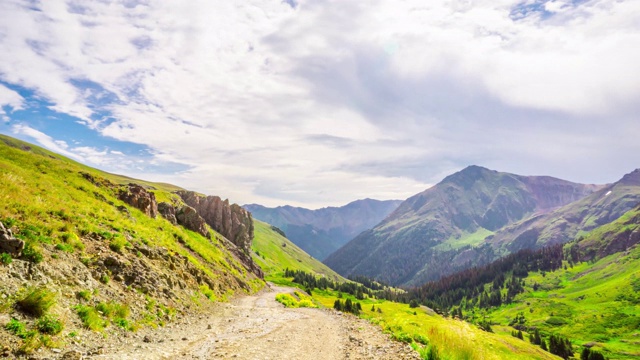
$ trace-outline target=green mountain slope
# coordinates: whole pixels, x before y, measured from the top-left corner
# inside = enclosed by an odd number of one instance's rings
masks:
[[[152,192],[160,199],[165,199],[178,206],[181,198],[171,192],[179,188],[171,185],[152,183],[101,172],[30,144],[0,135],[0,221],[3,225],[0,246],[23,241],[24,250],[17,249],[11,256],[3,254],[0,268],[0,318],[23,317],[16,302],[33,288],[42,288],[54,295],[54,305],[49,312],[50,317],[64,317],[67,329],[50,343],[65,346],[67,332],[83,333],[90,326],[80,314],[79,305],[85,314],[95,314],[91,329],[99,331],[105,327],[131,329],[142,326],[157,326],[182,313],[192,311],[205,301],[225,299],[235,293],[252,292],[263,286],[263,281],[249,270],[238,256],[243,251],[209,227],[209,237],[173,224],[155,212]],[[98,313],[96,308],[105,304],[121,307],[122,319],[108,319]],[[20,344],[20,338],[7,332],[1,323],[0,344]],[[37,319],[26,318],[26,328],[30,331]],[[136,207],[122,200],[123,195],[131,196]],[[133,182],[143,185],[139,188],[125,185]],[[189,219],[196,219],[192,211]]]
[[[315,258],[322,260],[363,231],[373,227],[398,207],[401,201],[395,200],[382,201],[369,199],[355,201],[341,207],[329,207],[313,210],[298,207],[286,206],[270,208],[255,204],[246,205],[242,206],[250,211],[255,218],[276,226],[284,231],[289,239]]]
[[[602,226],[581,239],[566,246],[565,251],[569,259],[579,261],[576,265],[545,274],[531,273],[525,280],[525,292],[517,296],[515,303],[490,311],[489,316],[496,323],[507,324],[520,313],[524,313],[526,327],[536,327],[547,333],[558,333],[569,337],[578,345],[589,345],[613,359],[635,359],[640,357],[640,343],[637,338],[640,327],[640,249],[637,245],[640,241],[640,207],[629,212],[613,223]]]
[[[535,251],[524,249],[485,266],[466,270],[409,290],[403,300],[415,299],[441,312],[448,313],[474,323],[481,323],[489,319],[495,332],[506,334],[522,331],[524,340],[537,333],[546,341],[553,335],[571,338],[574,352],[579,354],[585,346],[614,359],[632,359],[640,355],[640,343],[637,339],[640,322],[640,251],[640,205],[611,223],[604,225],[565,245],[558,244]]]
[[[433,187],[404,201],[395,211],[373,229],[363,233],[327,258],[324,263],[343,275],[359,274],[376,278],[395,285],[416,285],[468,267],[475,261],[491,261],[495,254],[479,252],[470,257],[465,254],[469,248],[482,244],[487,237],[504,227],[526,218],[536,213],[543,213],[581,199],[599,189],[599,186],[578,184],[549,177],[534,176],[528,177],[494,171],[476,166],[471,166],[448,177]],[[459,261],[448,261],[457,257]]]
[[[252,248],[254,251],[253,257],[255,261],[264,271],[266,280],[281,282],[284,277],[284,269],[296,270],[300,270],[329,278],[334,281],[345,281],[342,277],[322,263],[305,252],[288,239],[272,229],[270,225],[261,221],[254,219],[255,234]]]

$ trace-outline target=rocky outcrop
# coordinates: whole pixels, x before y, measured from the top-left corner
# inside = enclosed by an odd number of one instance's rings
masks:
[[[126,189],[121,189],[118,198],[128,204],[137,208],[150,217],[155,218],[158,213],[158,206],[154,194],[148,191],[143,187],[139,185],[130,183]]]
[[[202,235],[209,238],[210,234],[205,221],[198,213],[194,208],[186,205],[175,211],[174,209],[176,215],[177,223],[183,226],[188,229],[196,232]]]
[[[232,242],[247,254],[250,253],[251,245],[254,234],[253,222],[251,213],[236,204],[229,204],[228,200],[222,200],[217,196],[203,196],[191,191],[179,191],[177,193],[187,205],[193,207],[209,226]]]
[[[24,241],[15,238],[13,235],[11,230],[5,228],[3,223],[0,221],[0,253],[7,253],[13,256],[18,257],[20,256],[25,245]]]
[[[158,212],[173,225],[177,225],[176,211],[173,205],[170,204],[166,202],[161,202],[159,203],[158,204]]]

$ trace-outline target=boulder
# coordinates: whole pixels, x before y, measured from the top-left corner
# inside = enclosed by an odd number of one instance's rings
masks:
[[[194,231],[206,237],[209,237],[209,231],[204,220],[193,207],[186,205],[178,210],[175,216],[178,224],[179,224],[190,230]]]
[[[24,241],[21,240],[14,237],[11,230],[5,228],[4,224],[0,221],[0,253],[7,253],[15,257],[21,256],[23,250],[25,245]]]
[[[174,225],[177,225],[176,210],[174,206],[166,202],[162,202],[158,203],[158,210],[161,215],[171,223]]]
[[[139,185],[131,183],[124,189],[120,189],[119,199],[132,206],[136,207],[150,217],[155,218],[158,212],[158,206],[154,194],[148,191],[143,187]]]

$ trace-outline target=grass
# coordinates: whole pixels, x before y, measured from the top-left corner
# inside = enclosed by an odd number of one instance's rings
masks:
[[[134,208],[127,205],[118,199],[119,185],[134,182],[151,189],[161,201],[179,200],[171,191],[182,189],[169,184],[149,182],[103,172],[83,165],[41,148],[0,134],[0,199],[3,205],[0,209],[0,221],[13,230],[16,237],[25,241],[25,247],[21,259],[37,263],[59,257],[53,252],[63,252],[74,254],[79,258],[86,257],[82,250],[87,246],[87,238],[98,239],[109,244],[112,251],[125,252],[128,246],[143,243],[153,247],[164,247],[172,254],[179,254],[187,257],[189,262],[225,287],[232,291],[231,286],[239,281],[251,284],[251,291],[256,291],[263,286],[250,276],[243,267],[215,237],[220,237],[214,231],[214,239],[210,240],[179,226],[174,226],[160,216],[151,218]],[[125,214],[117,209],[123,206],[127,208],[129,214]],[[108,283],[108,277],[103,277],[103,283]]]
[[[106,321],[102,319],[100,315],[96,309],[90,306],[84,305],[79,305],[75,307],[76,313],[80,318],[84,326],[88,329],[95,331],[101,331],[106,327],[107,323]]]
[[[488,236],[495,234],[491,231],[483,228],[479,228],[476,232],[470,233],[465,232],[458,237],[452,236],[450,238],[434,247],[434,249],[441,250],[450,250],[457,249],[461,248],[465,246],[475,246],[483,243],[484,239]]]
[[[56,297],[55,293],[45,288],[36,288],[28,290],[27,294],[16,302],[16,304],[20,310],[30,315],[37,317],[43,316],[50,308],[56,304]]]
[[[636,338],[640,327],[640,298],[637,294],[640,283],[640,248],[635,248],[626,255],[622,253],[611,255],[592,263],[582,263],[546,274],[532,273],[526,280],[525,293],[518,295],[515,303],[491,310],[488,315],[494,323],[505,325],[519,313],[524,313],[526,320],[525,325],[538,327],[544,335],[555,333],[571,338],[577,353],[582,344],[595,342],[594,349],[611,358],[620,359],[634,359],[640,357],[640,344]],[[537,284],[538,290],[534,292],[533,285]]]
[[[449,359],[560,359],[527,342],[514,338],[509,334],[496,334],[483,331],[475,326],[463,321],[441,317],[425,308],[411,308],[406,304],[402,304],[376,299],[367,298],[360,300],[363,310],[360,316],[380,326],[397,340],[409,343],[426,359],[432,358]],[[332,307],[338,295],[335,291],[315,289],[313,293],[313,298],[326,307]],[[349,297],[356,301],[351,295],[342,294],[343,299]]]
[[[286,307],[289,308],[317,308],[318,306],[313,302],[312,298],[306,295],[296,291],[293,295],[288,293],[282,293],[276,295],[275,299]]]
[[[56,317],[52,315],[48,314],[38,319],[36,323],[36,327],[40,333],[52,335],[56,335],[60,333],[64,328],[64,323]]]
[[[265,279],[281,285],[292,286],[297,286],[284,277],[284,271],[287,267],[292,270],[301,270],[321,276],[325,276],[336,281],[344,281],[346,280],[322,263],[309,255],[289,240],[278,233],[271,229],[270,225],[254,219],[254,237],[252,248],[254,250],[253,259],[265,271]]]
[[[11,264],[13,259],[12,258],[10,254],[5,253],[1,253],[0,256],[0,264],[4,265],[8,265]]]

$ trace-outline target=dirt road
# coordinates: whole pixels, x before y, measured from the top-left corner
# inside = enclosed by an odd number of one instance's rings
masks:
[[[275,301],[275,294],[294,290],[275,287],[271,291],[238,299],[231,303],[221,305],[214,314],[195,320],[173,325],[150,334],[138,334],[132,338],[121,340],[121,344],[106,347],[89,358],[103,359],[324,359],[420,359],[408,345],[392,341],[375,326],[353,316],[326,309],[287,309]]]

